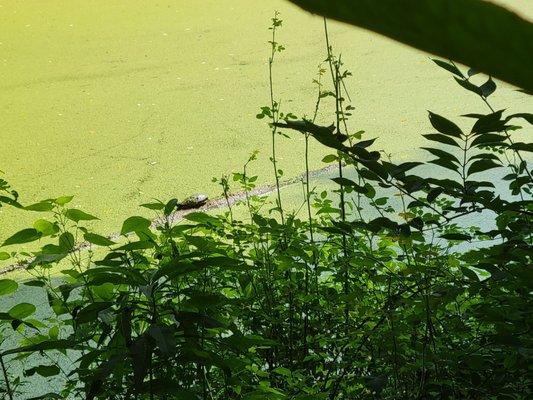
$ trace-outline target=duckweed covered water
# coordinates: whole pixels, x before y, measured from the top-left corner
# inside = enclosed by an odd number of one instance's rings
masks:
[[[126,1],[47,1],[3,2],[0,6],[0,120],[1,168],[26,202],[67,194],[75,195],[74,204],[102,218],[96,227],[103,232],[115,231],[124,217],[139,212],[137,205],[154,197],[165,199],[203,191],[213,197],[219,190],[210,178],[239,169],[251,151],[259,148],[261,156],[254,169],[264,183],[272,177],[269,155],[270,137],[266,123],[254,119],[259,107],[268,104],[267,65],[270,17],[276,8],[285,20],[279,39],[287,49],[275,64],[275,87],[284,109],[300,116],[312,113],[316,91],[311,83],[318,65],[325,57],[321,18],[310,16],[285,1],[235,0],[207,0],[202,2],[130,0]],[[479,100],[458,87],[446,73],[431,63],[427,55],[367,32],[343,24],[330,24],[332,42],[353,74],[350,85],[354,109],[352,127],[366,130],[368,137],[380,136],[377,145],[401,159],[411,155],[429,129],[426,108],[451,117],[467,112],[486,111]],[[290,139],[280,139],[279,159],[287,177],[303,171],[303,139],[292,132]],[[514,112],[529,111],[533,102],[509,86],[502,86],[493,100],[494,108],[513,108]],[[1,215],[0,238],[21,227],[32,217],[4,209]],[[311,167],[320,167],[324,150],[313,144]],[[513,1],[511,5],[533,16],[533,2]],[[333,121],[330,113],[318,122],[328,124]]]

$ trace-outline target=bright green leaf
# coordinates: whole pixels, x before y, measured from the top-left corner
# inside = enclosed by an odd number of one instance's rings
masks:
[[[17,282],[9,279],[0,279],[0,296],[6,295],[14,292],[17,290],[18,286]]]
[[[12,318],[21,320],[31,315],[35,312],[36,308],[33,304],[27,303],[19,303],[11,308],[8,312],[8,313]]]
[[[83,211],[76,209],[69,209],[65,211],[65,217],[77,223],[81,221],[84,221],[97,220],[98,218]]]

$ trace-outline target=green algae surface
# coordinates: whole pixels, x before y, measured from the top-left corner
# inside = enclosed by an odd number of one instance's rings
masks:
[[[278,39],[288,49],[276,60],[274,75],[276,97],[282,100],[282,108],[300,116],[312,114],[315,98],[314,78],[318,65],[325,57],[322,21],[283,1],[240,0],[174,1],[29,1],[0,1],[0,167],[26,203],[60,195],[75,195],[74,205],[100,217],[95,227],[104,233],[117,231],[123,218],[138,212],[138,204],[157,198],[184,197],[199,191],[214,197],[220,191],[210,178],[238,170],[253,150],[260,150],[260,160],[253,165],[262,182],[271,181],[272,172],[269,160],[270,134],[267,124],[254,118],[261,106],[268,104],[268,27],[274,10],[279,10],[284,23]],[[452,117],[468,112],[487,111],[478,99],[458,87],[448,75],[429,60],[428,55],[351,26],[330,23],[330,32],[335,51],[341,51],[346,67],[352,71],[350,90],[355,108],[351,123],[354,130],[365,130],[367,137],[378,137],[377,146],[399,158],[410,157],[423,140],[420,134],[428,132],[427,109]],[[292,132],[289,138],[279,138],[279,163],[287,178],[303,171],[303,139]],[[493,100],[494,108],[512,108],[514,112],[530,111],[532,102],[511,87],[501,85]],[[6,209],[0,212],[0,239],[38,217]],[[324,150],[313,143],[311,150],[311,167],[320,167]],[[507,2],[529,16],[533,15],[533,2],[517,1]],[[332,113],[320,117],[319,123],[330,124]]]

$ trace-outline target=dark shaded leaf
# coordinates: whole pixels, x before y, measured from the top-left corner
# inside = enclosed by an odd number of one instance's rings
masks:
[[[33,228],[29,228],[20,231],[15,234],[4,241],[2,246],[6,246],[10,245],[28,243],[38,240],[42,237],[42,233]]]
[[[484,95],[483,94],[480,88],[467,80],[459,79],[456,77],[454,77],[457,83],[467,90],[468,90],[480,96]]]
[[[3,357],[4,356],[12,354],[16,354],[20,353],[53,350],[59,350],[74,349],[77,347],[76,343],[72,340],[49,340],[47,341],[32,345],[24,346],[8,350],[1,353]]]
[[[112,306],[112,302],[96,302],[88,305],[82,309],[78,312],[75,319],[78,324],[82,324],[95,321],[98,317],[99,312],[108,308]]]
[[[441,188],[432,188],[427,195],[427,201],[431,203],[445,190]]]
[[[452,63],[446,62],[442,60],[436,59],[432,59],[432,61],[442,68],[460,77],[461,78],[465,78],[461,71],[454,65]]]
[[[148,249],[156,247],[154,243],[150,241],[137,241],[135,242],[131,242],[117,248],[114,250],[121,251],[131,251]]]
[[[39,365],[39,366],[31,368],[27,370],[23,373],[27,376],[31,376],[35,374],[36,373],[41,376],[44,377],[50,377],[58,375],[60,372],[59,366],[55,365]]]
[[[437,114],[433,113],[429,110],[429,118],[432,125],[437,131],[443,134],[459,138],[463,135],[461,130],[456,124],[449,120]]]
[[[145,335],[141,335],[140,337],[136,338],[130,348],[133,361],[134,383],[136,388],[141,388],[144,380],[148,372],[149,360],[151,356],[152,351],[148,339]]]
[[[507,139],[503,136],[498,134],[491,134],[487,133],[478,136],[474,138],[474,140],[470,143],[470,147],[476,147],[482,145],[482,146],[493,145],[498,145],[505,141]]]
[[[429,140],[439,142],[444,144],[451,145],[456,147],[460,147],[458,143],[452,138],[449,136],[437,133],[433,134],[423,134],[424,137]]]
[[[87,242],[100,246],[110,246],[116,244],[116,243],[109,239],[103,236],[93,233],[87,232],[89,233],[84,234],[84,238]]]
[[[167,326],[152,325],[149,330],[149,334],[155,341],[157,346],[163,355],[169,356],[170,355],[175,354],[176,350],[177,343],[174,334],[173,329]]]
[[[501,167],[501,165],[496,163],[492,160],[488,159],[480,159],[482,160],[477,160],[472,163],[468,169],[468,173],[467,174],[469,175],[487,170],[494,168]]]
[[[436,159],[435,160],[431,160],[427,162],[430,163],[441,166],[441,167],[452,170],[453,171],[458,172],[459,168],[458,166],[451,161],[450,160]]]
[[[529,143],[515,142],[509,147],[514,150],[521,151],[533,152],[533,143]]]
[[[477,120],[472,129],[470,133],[480,134],[492,132],[500,132],[504,130],[506,126],[505,121],[501,119],[504,110],[500,110],[493,113],[485,115]]]
[[[489,97],[495,91],[497,87],[495,82],[489,77],[488,81],[484,83],[484,84],[480,86],[480,89],[482,93],[485,98]]]
[[[68,232],[64,232],[64,233],[60,235],[58,242],[59,250],[62,252],[68,252],[72,250],[75,246],[75,239],[72,233]]]
[[[530,62],[529,56],[533,53],[533,27],[529,21],[506,9],[493,3],[479,0],[382,0],[378,2],[371,0],[340,0],[333,2],[329,0],[290,0],[311,12],[352,24],[381,34],[411,46],[447,59],[455,60],[476,70],[506,81],[529,91],[533,91],[533,76],[529,68]],[[505,41],[501,36],[505,31]],[[454,27],[448,30],[442,27]]]
[[[56,393],[50,392],[49,393],[35,397],[28,398],[27,400],[49,400],[53,399],[64,400],[64,397]]]
[[[460,164],[459,160],[452,154],[442,150],[434,148],[421,147],[421,149],[425,150],[437,157],[443,160],[455,162],[459,164]]]
[[[291,129],[310,134],[319,142],[327,147],[333,148],[342,151],[347,152],[347,147],[342,144],[348,137],[344,135],[339,135],[334,133],[334,126],[326,127],[316,125],[308,121],[285,121],[285,123],[278,123],[274,125],[278,127]]]
[[[514,118],[521,118],[525,119],[528,123],[533,125],[533,114],[529,113],[517,113],[511,115],[506,118],[506,121],[508,121]]]
[[[469,235],[460,233],[448,233],[441,235],[441,237],[442,238],[449,240],[462,241],[469,240],[473,239]]]

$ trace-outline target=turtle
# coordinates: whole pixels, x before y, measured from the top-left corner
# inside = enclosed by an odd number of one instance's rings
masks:
[[[185,199],[180,203],[177,205],[177,209],[182,210],[198,208],[205,204],[208,200],[208,196],[204,194],[193,194]]]

